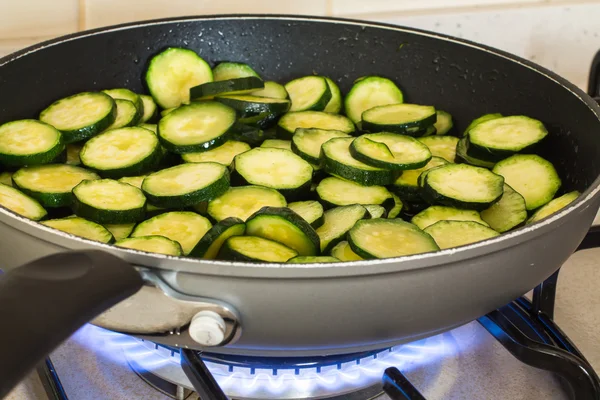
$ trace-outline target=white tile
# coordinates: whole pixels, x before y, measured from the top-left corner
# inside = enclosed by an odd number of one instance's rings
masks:
[[[243,2],[232,0],[211,1],[207,0],[174,0],[167,2],[163,0],[144,0],[142,6],[136,1],[110,0],[86,0],[85,19],[86,28],[92,28],[126,22],[141,20],[178,16],[235,13],[301,14],[322,15],[327,14],[327,0],[304,0],[300,2],[293,1],[258,0]]]
[[[73,32],[78,29],[79,19],[78,0],[0,0],[0,39],[48,36],[55,36]]]

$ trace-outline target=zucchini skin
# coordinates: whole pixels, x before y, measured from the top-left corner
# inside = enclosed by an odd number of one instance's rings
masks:
[[[133,165],[125,167],[108,170],[97,169],[91,166],[87,165],[85,167],[95,172],[104,178],[116,179],[129,176],[135,176],[147,174],[153,170],[159,165],[163,158],[163,152],[159,144],[151,154],[143,160]]]
[[[219,81],[207,82],[190,88],[190,99],[194,100],[195,99],[207,98],[212,96],[223,95],[234,92],[241,91],[246,91],[259,90],[264,88],[264,82],[260,78],[251,76],[249,77],[237,78]]]
[[[236,217],[229,217],[213,225],[209,231],[201,238],[189,255],[193,257],[203,258],[216,240],[222,235],[229,230],[239,226],[240,231],[235,233],[238,235],[245,235],[245,222]],[[218,253],[220,249],[216,251]]]
[[[392,184],[400,175],[400,171],[385,170],[373,171],[349,167],[338,161],[330,158],[324,155],[322,159],[322,164],[325,171],[333,175],[367,186],[384,186]]]
[[[140,222],[144,220],[146,215],[145,212],[145,206],[133,209],[125,210],[102,210],[82,202],[74,196],[73,207],[74,212],[76,215],[102,225],[107,224],[123,224]]]
[[[425,176],[422,193],[423,198],[429,203],[433,205],[439,204],[440,205],[444,205],[461,209],[469,209],[477,211],[482,211],[488,208],[498,201],[499,201],[502,196],[501,192],[499,196],[492,200],[487,202],[467,202],[447,197],[437,192],[429,185],[426,177]]]

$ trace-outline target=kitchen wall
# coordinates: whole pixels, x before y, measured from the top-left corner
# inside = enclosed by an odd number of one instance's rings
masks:
[[[224,13],[287,13],[337,16],[382,21],[446,33],[488,44],[528,58],[553,70],[582,87],[586,85],[590,61],[600,46],[600,0],[306,0],[296,1],[274,0],[254,0],[250,1],[228,0],[210,1],[204,0],[0,0],[0,56],[42,40],[77,31],[130,21],[173,16]]]

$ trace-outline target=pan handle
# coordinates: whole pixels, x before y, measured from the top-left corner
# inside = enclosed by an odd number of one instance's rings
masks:
[[[84,324],[102,312],[135,293],[142,287],[143,281],[139,273],[129,264],[120,258],[99,250],[87,250],[59,253],[38,259],[0,275],[0,398],[2,398],[47,355]]]

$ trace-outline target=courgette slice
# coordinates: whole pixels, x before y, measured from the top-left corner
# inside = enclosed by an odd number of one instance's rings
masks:
[[[399,197],[392,193],[392,197],[394,201],[394,205],[390,211],[388,213],[387,218],[391,219],[396,218],[404,211],[404,203]]]
[[[108,128],[115,121],[117,114],[116,102],[107,94],[100,92],[84,92],[61,99],[55,102],[41,112],[39,119],[61,131],[64,143],[71,143],[86,140],[94,136]]]
[[[260,147],[267,148],[277,148],[291,151],[291,141],[287,140],[275,139],[267,139],[262,143]]]
[[[98,175],[90,171],[79,167],[62,164],[50,164],[48,165],[26,167],[17,171],[12,177],[15,186],[31,197],[39,201],[44,207],[51,208],[71,206],[73,201],[72,189],[84,180],[94,180],[99,179]]]
[[[539,221],[559,211],[567,206],[578,198],[582,194],[578,191],[572,191],[552,200],[540,208],[527,220],[527,224],[531,224]]]
[[[162,236],[140,236],[142,237],[128,238],[120,240],[115,243],[115,246],[152,253],[165,254],[165,255],[178,256],[182,255],[182,249],[179,243]]]
[[[103,179],[101,180],[85,180],[73,188],[74,202],[73,208],[76,215],[100,224],[121,224],[139,222],[145,218],[146,199],[140,189],[128,184],[109,179]]]
[[[481,218],[493,229],[498,232],[502,233],[512,229],[524,223],[527,218],[527,213],[526,204],[524,198],[505,182],[502,198],[487,209],[480,212]]]
[[[273,139],[277,136],[274,130],[263,130],[260,128],[237,122],[230,128],[229,134],[232,140],[239,141],[247,143],[251,146],[255,147],[260,145],[264,140]]]
[[[431,159],[432,153],[426,145],[409,136],[383,132],[372,134],[365,134],[355,139],[350,146],[351,155],[358,160],[375,167],[393,170],[412,170],[424,167]]]
[[[275,262],[284,263],[298,255],[297,252],[277,242],[258,237],[248,236],[235,236],[226,240],[219,253],[219,259],[236,261],[257,262]]]
[[[348,134],[340,131],[311,128],[297,128],[292,138],[291,150],[310,163],[318,165],[320,161],[321,146],[330,139],[342,137],[351,137]]]
[[[294,264],[301,264],[322,263],[336,263],[341,261],[335,257],[327,256],[297,256],[287,261],[287,263]]]
[[[158,133],[158,127],[156,124],[152,124],[144,123],[139,125],[140,127],[148,130],[152,132],[157,135]]]
[[[480,211],[486,209],[499,200],[503,193],[504,178],[486,169],[463,164],[446,164],[427,171],[424,179],[423,198],[431,204],[437,204],[464,209],[470,209]]]
[[[215,224],[201,239],[190,253],[190,256],[207,259],[215,259],[225,241],[233,236],[241,236],[245,234],[246,228],[245,222],[238,218],[233,217],[229,217]]]
[[[222,95],[251,93],[252,92],[264,88],[264,83],[260,78],[254,77],[246,77],[242,78],[238,78],[212,82],[207,82],[191,88],[190,91],[190,97],[192,100],[199,99],[211,99],[215,96]]]
[[[299,112],[289,112],[282,116],[278,122],[277,127],[277,135],[283,139],[291,139],[298,128],[316,128],[326,130],[331,130],[338,131],[349,134],[355,132],[355,127],[351,120],[343,116],[324,112],[312,111],[303,111]]]
[[[445,159],[438,157],[432,157],[431,159],[424,167],[412,170],[403,171],[402,175],[396,179],[392,186],[390,186],[390,190],[392,191],[402,198],[411,201],[422,201],[418,179],[422,173],[428,170],[448,163]]]
[[[388,190],[382,186],[364,186],[351,181],[334,177],[328,177],[319,182],[316,188],[316,192],[320,200],[327,206],[341,206],[355,204],[368,205],[366,204],[381,205],[390,209],[393,205],[392,196]]]
[[[0,205],[17,214],[36,221],[43,219],[47,215],[47,211],[34,199],[26,195],[17,189],[4,184],[0,184]]]
[[[463,133],[463,136],[467,136],[468,132],[475,127],[481,123],[495,119],[504,117],[503,116],[503,115],[499,113],[489,113],[491,114],[486,114],[479,117],[473,120],[467,127]]]
[[[259,90],[254,91],[251,93],[253,96],[266,97],[280,99],[289,99],[289,95],[286,90],[284,86],[276,82],[272,81],[264,81],[264,88]]]
[[[361,78],[355,82],[345,98],[344,103],[344,107],[347,115],[355,124],[361,121],[363,112],[372,108],[385,105],[403,103],[403,93],[392,80],[377,76],[367,76]]]
[[[135,187],[141,190],[142,188],[142,184],[147,175],[140,175],[142,176],[123,177],[118,180],[119,182],[126,183]],[[165,211],[165,208],[157,207],[147,202],[146,207],[146,216],[151,217],[164,211]],[[117,241],[117,238],[115,237]]]
[[[276,148],[255,148],[247,152],[240,154],[235,157],[235,167],[238,174],[249,184],[262,186],[278,190],[287,197],[296,197],[309,190],[312,178],[313,170],[310,164],[295,154],[290,151]]]
[[[148,69],[145,75],[146,84],[152,96],[158,105],[165,109],[177,107],[190,101],[190,88],[204,83],[213,81],[213,73],[209,65],[197,54],[192,50],[181,48],[168,48],[155,56],[150,60]]]
[[[420,132],[435,124],[437,116],[435,107],[415,104],[389,104],[370,108],[363,112],[361,126],[363,130],[371,132],[392,132],[401,134],[412,135],[416,132]]]
[[[3,184],[9,186],[13,186],[12,181],[12,173],[10,172],[5,171],[5,172],[0,173],[0,184]]]
[[[228,131],[234,125],[236,118],[235,110],[221,103],[210,101],[211,102],[194,103],[179,107],[160,120],[158,126],[158,133],[162,144],[167,150],[179,154],[206,151],[224,144],[229,138]]]
[[[83,144],[79,143],[71,143],[73,144],[68,144],[66,147],[67,159],[66,164],[72,165],[76,166],[81,165],[80,154],[81,151],[83,147]]]
[[[352,250],[360,256],[366,259],[389,258],[431,252],[439,250],[438,246],[432,237],[418,228],[417,226],[399,219],[371,219],[358,221],[348,233],[348,242]]]
[[[179,212],[169,212],[161,214],[138,224],[132,233],[130,237],[157,236],[163,236],[180,244],[184,255],[188,255],[194,248],[201,239],[209,230],[212,226],[208,219],[193,212],[181,211]]]
[[[239,117],[251,117],[263,113],[274,116],[278,116],[288,111],[290,107],[290,101],[286,99],[279,99],[247,95],[222,95],[214,97],[214,100],[235,109]]]
[[[83,165],[97,172],[104,177],[117,178],[142,174],[149,172],[157,166],[162,156],[162,151],[157,136],[149,130],[139,127],[129,127],[109,130],[87,141],[80,152],[80,158]]]
[[[472,221],[440,221],[424,229],[424,231],[433,237],[440,249],[447,249],[466,245],[489,239],[498,236],[499,233],[488,227]]]
[[[322,145],[322,150],[321,157],[324,170],[331,174],[366,186],[381,185],[387,185],[392,183],[396,180],[400,173],[395,171],[370,166],[356,159],[351,155],[350,146],[354,139],[352,138],[335,138],[328,141]]]
[[[144,104],[142,100],[139,95],[128,89],[122,88],[118,88],[114,89],[109,89],[101,91],[116,100],[125,100],[129,101],[133,103],[136,109],[136,113],[131,124],[131,125],[135,125],[143,121],[140,121],[144,115]]]
[[[507,184],[524,197],[528,211],[534,210],[546,204],[552,200],[562,184],[561,180],[553,165],[548,161],[537,155],[526,155],[517,154],[501,161],[496,164],[492,171],[497,174],[503,176]]]
[[[185,208],[201,202],[211,200],[225,193],[230,187],[228,168],[218,163],[207,162],[205,163],[188,163],[161,170],[147,176],[142,183],[142,189],[150,204],[158,207],[169,208]]]
[[[411,219],[411,223],[412,223],[421,229],[423,229],[439,221],[451,220],[458,221],[471,221],[479,223],[485,226],[488,226],[477,211],[471,210],[457,209],[457,208],[442,206],[431,206],[417,214]]]
[[[294,112],[311,110],[316,111],[323,111],[331,99],[332,95],[330,88],[324,77],[318,76],[305,76],[291,81],[286,84],[285,88],[289,95],[291,100],[291,104],[290,111]]]
[[[310,224],[313,228],[317,228],[323,225],[324,221],[324,216],[323,218],[324,211],[323,206],[319,202],[313,200],[303,201],[290,203],[286,206],[293,211],[301,217]]]
[[[110,231],[101,225],[91,221],[78,217],[68,217],[66,218],[56,219],[43,221],[42,224],[55,229],[80,237],[103,243],[113,243],[114,238]]]
[[[236,155],[243,153],[250,150],[250,146],[244,142],[229,140],[222,145],[207,151],[198,153],[187,153],[182,155],[183,162],[192,163],[215,162],[227,166],[231,166]]]
[[[456,161],[462,160],[468,164],[476,166],[490,169],[494,167],[495,163],[496,162],[492,162],[478,159],[467,154],[467,138],[463,137],[458,141],[456,149],[456,157],[457,157]]]
[[[454,124],[453,123],[452,115],[445,111],[440,110],[436,110],[437,118],[434,124],[436,131],[435,135],[445,135],[449,133],[452,129]]]
[[[248,65],[244,63],[236,62],[221,62],[213,69],[214,81],[223,81],[232,79],[236,79],[248,77],[254,77],[261,78],[257,72]]]
[[[153,121],[158,115],[158,109],[157,105],[152,97],[148,95],[139,95],[143,105],[143,114],[139,121],[139,125],[145,124],[150,121]]]
[[[342,108],[342,97],[341,92],[337,84],[331,79],[327,77],[324,77],[329,87],[331,94],[331,98],[323,111],[326,112],[336,114],[340,112]]]
[[[331,249],[331,256],[336,258],[343,262],[354,261],[360,261],[364,259],[356,254],[351,248],[347,241],[340,242]]]
[[[285,207],[287,203],[283,195],[273,189],[257,186],[243,186],[239,187],[232,187],[222,195],[208,202],[207,212],[214,220],[221,221],[229,217],[236,217],[244,221],[251,215],[264,206],[281,207]]]
[[[456,150],[459,139],[455,137],[451,136],[429,136],[417,139],[422,143],[428,147],[432,155],[435,156],[440,157],[452,163],[455,162],[456,154]]]
[[[364,205],[364,206],[367,210],[368,211],[371,218],[385,218],[387,213],[387,210],[383,207],[379,205],[375,205],[369,204],[371,205]]]
[[[9,166],[18,166],[48,164],[56,159],[65,149],[61,132],[52,126],[45,123],[34,120],[17,120],[0,125],[0,163]]]
[[[282,244],[294,250],[301,256],[316,256],[320,251],[320,241],[319,237],[311,225],[300,216],[288,208],[282,207],[263,207],[247,219],[246,224],[246,234],[250,236],[256,236],[271,240]]]
[[[137,121],[138,110],[132,102],[127,100],[121,99],[115,99],[116,111],[116,116],[112,124],[106,128],[106,130],[119,129],[117,128],[129,127],[135,125]]]
[[[315,230],[320,239],[320,245],[322,253],[327,253],[337,244],[345,238],[348,231],[360,220],[368,217],[368,212],[365,207],[358,205],[350,205],[348,206],[338,207],[327,210],[324,214],[324,224]]]
[[[126,238],[130,236],[136,224],[134,223],[130,223],[128,224],[105,224],[104,227],[109,231],[110,231],[116,242]]]

